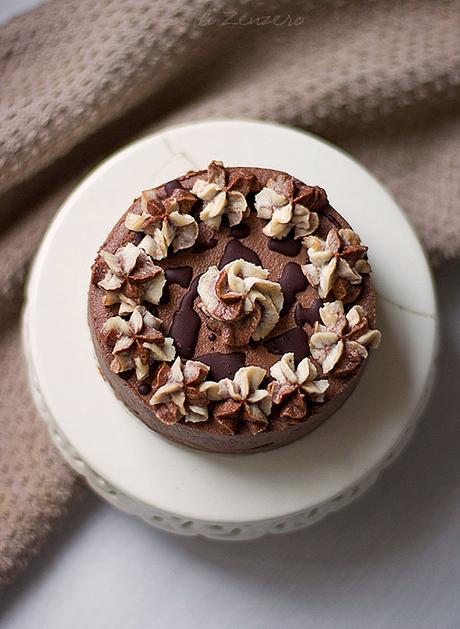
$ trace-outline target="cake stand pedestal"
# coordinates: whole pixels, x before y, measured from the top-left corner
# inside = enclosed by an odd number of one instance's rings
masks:
[[[252,121],[217,120],[169,128],[128,146],[98,167],[68,198],[52,223],[37,254],[28,283],[24,316],[24,343],[34,399],[56,445],[72,467],[106,500],[162,529],[186,535],[238,540],[291,531],[313,523],[362,494],[407,442],[428,395],[433,376],[437,341],[437,311],[431,275],[422,249],[405,216],[385,190],[365,169],[339,150],[309,134],[278,125]],[[245,455],[208,454],[179,447],[150,431],[120,403],[99,373],[86,320],[86,302],[91,266],[100,243],[137,194],[192,169],[205,168],[213,158],[228,164],[266,167],[287,171],[302,180],[326,188],[330,200],[369,245],[378,300],[378,326],[384,336],[380,350],[373,353],[356,390],[341,409],[316,431],[295,443],[276,450]]]

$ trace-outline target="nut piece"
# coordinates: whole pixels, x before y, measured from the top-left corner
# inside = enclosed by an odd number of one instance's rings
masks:
[[[237,434],[242,427],[247,429],[252,434],[256,434],[266,429],[268,422],[267,416],[270,414],[272,401],[268,390],[258,388],[266,376],[266,371],[260,367],[251,366],[240,368],[236,373],[233,380],[227,378],[216,382],[204,382],[199,389],[206,394],[209,400],[218,402],[214,410],[214,417],[217,422],[227,433],[232,435]]]
[[[294,180],[290,177],[279,177],[275,179],[270,179],[267,184],[255,197],[255,207],[258,218],[269,219],[269,221],[262,231],[266,236],[277,239],[285,238],[294,227],[294,239],[302,238],[314,232],[319,224],[319,218],[317,213],[312,211],[308,205],[309,201],[318,205],[317,195],[311,192],[317,189],[306,186],[300,190],[298,194],[294,195]]]
[[[193,217],[189,213],[191,209],[197,200],[195,196],[186,190],[179,188],[173,191],[170,197],[162,198],[155,189],[143,191],[141,197],[141,214],[131,212],[127,214],[125,221],[125,227],[131,231],[142,232],[146,234],[138,246],[143,249],[155,260],[164,259],[168,254],[168,249],[171,245],[174,252],[191,247],[195,243],[199,232],[198,225]]]
[[[200,219],[210,227],[219,230],[223,214],[227,215],[230,226],[238,225],[250,212],[245,198],[252,188],[253,177],[241,173],[232,173],[229,177],[221,161],[213,161],[208,167],[205,180],[200,178],[196,180],[191,192],[203,201],[203,208],[200,214]]]
[[[332,292],[336,299],[340,299],[344,303],[354,302],[361,291],[362,274],[371,273],[371,268],[368,262],[363,257],[367,250],[361,243],[360,236],[350,229],[339,229],[331,228],[325,240],[315,236],[307,236],[303,242],[307,248],[310,264],[302,266],[302,270],[311,285],[318,288],[318,295],[324,299]]]
[[[263,339],[272,330],[279,320],[279,314],[283,305],[283,296],[280,285],[276,282],[267,280],[268,272],[263,268],[242,259],[238,259],[225,265],[221,271],[215,266],[211,267],[201,277],[198,284],[198,293],[201,299],[200,306],[203,311],[211,320],[208,325],[213,331],[221,332],[225,343],[231,346],[238,346],[245,345],[251,338],[256,341]]]
[[[131,243],[119,248],[114,254],[107,251],[100,252],[108,267],[105,277],[97,284],[106,291],[103,300],[105,307],[120,303],[119,311],[120,315],[132,312],[136,306],[145,301],[154,304],[158,304],[161,298],[165,281],[163,269],[155,265],[151,259],[143,250]]]
[[[343,302],[338,301],[326,303],[319,311],[323,324],[315,323],[314,332],[309,341],[312,356],[320,363],[324,374],[334,371],[335,376],[346,376],[356,370],[368,355],[367,348],[375,349],[379,346],[381,339],[381,333],[375,329],[370,329],[364,309],[359,305],[354,305],[345,316]]]
[[[208,420],[208,405],[209,401],[205,393],[200,390],[200,385],[205,379],[209,371],[209,367],[201,362],[188,360],[184,364],[178,356],[172,365],[162,364],[156,374],[153,392],[150,402],[158,419],[168,425],[173,425],[183,418],[188,422],[202,422]]]
[[[268,388],[274,404],[280,407],[280,417],[292,423],[302,420],[307,416],[308,412],[307,400],[310,399],[315,402],[323,402],[325,392],[330,385],[326,379],[317,380],[317,370],[314,364],[306,356],[295,369],[294,353],[285,353],[280,360],[271,367],[270,372],[274,380],[269,384]]]
[[[113,373],[120,373],[135,368],[137,380],[143,380],[148,376],[150,365],[156,361],[170,361],[174,359],[175,351],[173,344],[173,339],[164,336],[159,329],[162,323],[161,319],[155,317],[142,306],[136,306],[133,311],[128,321],[118,316],[111,317],[104,323],[103,330],[109,342],[115,342],[112,351],[113,358],[110,368]]]

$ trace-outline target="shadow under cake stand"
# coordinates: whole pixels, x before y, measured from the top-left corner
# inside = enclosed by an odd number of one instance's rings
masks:
[[[303,528],[351,501],[368,488],[407,442],[428,395],[433,377],[437,340],[437,308],[430,271],[422,249],[405,216],[381,185],[362,167],[344,153],[312,135],[283,126],[253,121],[215,120],[169,128],[130,145],[103,163],[78,186],[54,219],[37,254],[28,283],[23,323],[24,341],[32,392],[38,409],[61,453],[75,470],[84,476],[96,492],[120,509],[144,518],[149,524],[177,533],[219,539],[248,539]],[[369,248],[378,305],[378,326],[384,336],[381,348],[372,354],[357,388],[343,407],[315,432],[281,449],[247,455],[224,455],[205,453],[176,446],[148,429],[120,403],[99,373],[85,316],[91,265],[100,244],[140,190],[151,188],[191,170],[204,168],[215,158],[229,165],[259,166],[286,171],[304,181],[326,188],[330,201],[360,235]]]

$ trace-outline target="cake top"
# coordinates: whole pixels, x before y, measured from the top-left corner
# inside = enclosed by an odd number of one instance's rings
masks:
[[[91,288],[96,326],[111,372],[118,375],[147,403],[158,420],[168,425],[182,423],[211,430],[213,425],[225,434],[255,433],[299,423],[338,395],[363,365],[369,349],[379,346],[380,334],[375,328],[375,305],[366,248],[360,238],[330,205],[324,189],[307,185],[283,172],[254,168],[226,168],[216,160],[204,171],[194,172],[156,188],[142,192],[109,235],[94,263]]]

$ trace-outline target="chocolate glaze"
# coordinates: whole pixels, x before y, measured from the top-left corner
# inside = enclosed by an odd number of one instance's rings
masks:
[[[205,241],[199,242],[198,240],[196,243],[192,248],[193,253],[197,254],[202,253],[206,251],[215,247],[217,247],[216,246],[218,242],[216,238],[212,238],[212,239]]]
[[[283,316],[290,310],[295,301],[297,293],[298,293],[306,289],[309,285],[307,280],[301,269],[300,265],[294,262],[287,263],[279,280],[284,298],[284,304],[280,314]]]
[[[315,322],[319,320],[319,310],[323,305],[323,301],[318,297],[312,304],[309,308],[305,308],[300,304],[298,303],[295,308],[294,315],[295,322],[297,326],[302,327],[306,324],[313,326]]]
[[[267,247],[271,250],[289,257],[295,257],[300,253],[302,246],[301,240],[296,240],[288,237],[280,240],[269,238]]]
[[[142,383],[138,386],[138,390],[141,395],[146,395],[150,393],[151,389],[151,385],[146,383]]]
[[[295,327],[278,336],[270,338],[264,342],[264,346],[273,354],[278,355],[282,355],[287,352],[293,352],[297,364],[299,362],[304,358],[309,355],[308,335],[300,327]]]
[[[117,375],[123,380],[129,380],[134,374],[134,369],[133,369],[126,371],[122,372],[119,374]]]
[[[175,189],[182,188],[181,183],[177,180],[172,180],[168,182],[167,182],[164,187],[166,195],[170,196]]]
[[[230,236],[237,239],[243,239],[249,236],[251,230],[248,224],[246,223],[241,223],[239,224],[234,226],[230,228],[229,233]]]
[[[138,246],[144,237],[144,234],[140,232],[136,232],[134,237],[133,242],[136,246]]]
[[[163,290],[161,298],[159,304],[161,305],[165,305],[169,303],[171,295],[169,287],[167,283],[163,286]]]
[[[189,266],[182,266],[180,267],[173,267],[165,269],[165,274],[168,285],[177,284],[186,289],[190,284],[193,274],[193,269]]]
[[[227,264],[233,261],[241,258],[248,262],[261,266],[262,266],[260,258],[254,251],[243,245],[237,239],[231,239],[225,247],[224,253],[217,267],[221,269]]]
[[[189,359],[193,357],[198,336],[201,325],[201,319],[194,309],[194,302],[198,294],[197,289],[199,278],[198,275],[192,282],[189,289],[182,299],[179,308],[174,315],[171,327],[170,326],[169,334],[174,340],[177,352],[181,357]]]
[[[153,316],[158,317],[158,306],[153,304],[147,303],[145,305],[146,308]]]
[[[241,367],[245,366],[245,354],[242,352],[233,352],[226,354],[216,352],[196,357],[196,359],[204,363],[210,367],[210,379],[217,381],[224,378],[233,378],[235,374]]]

